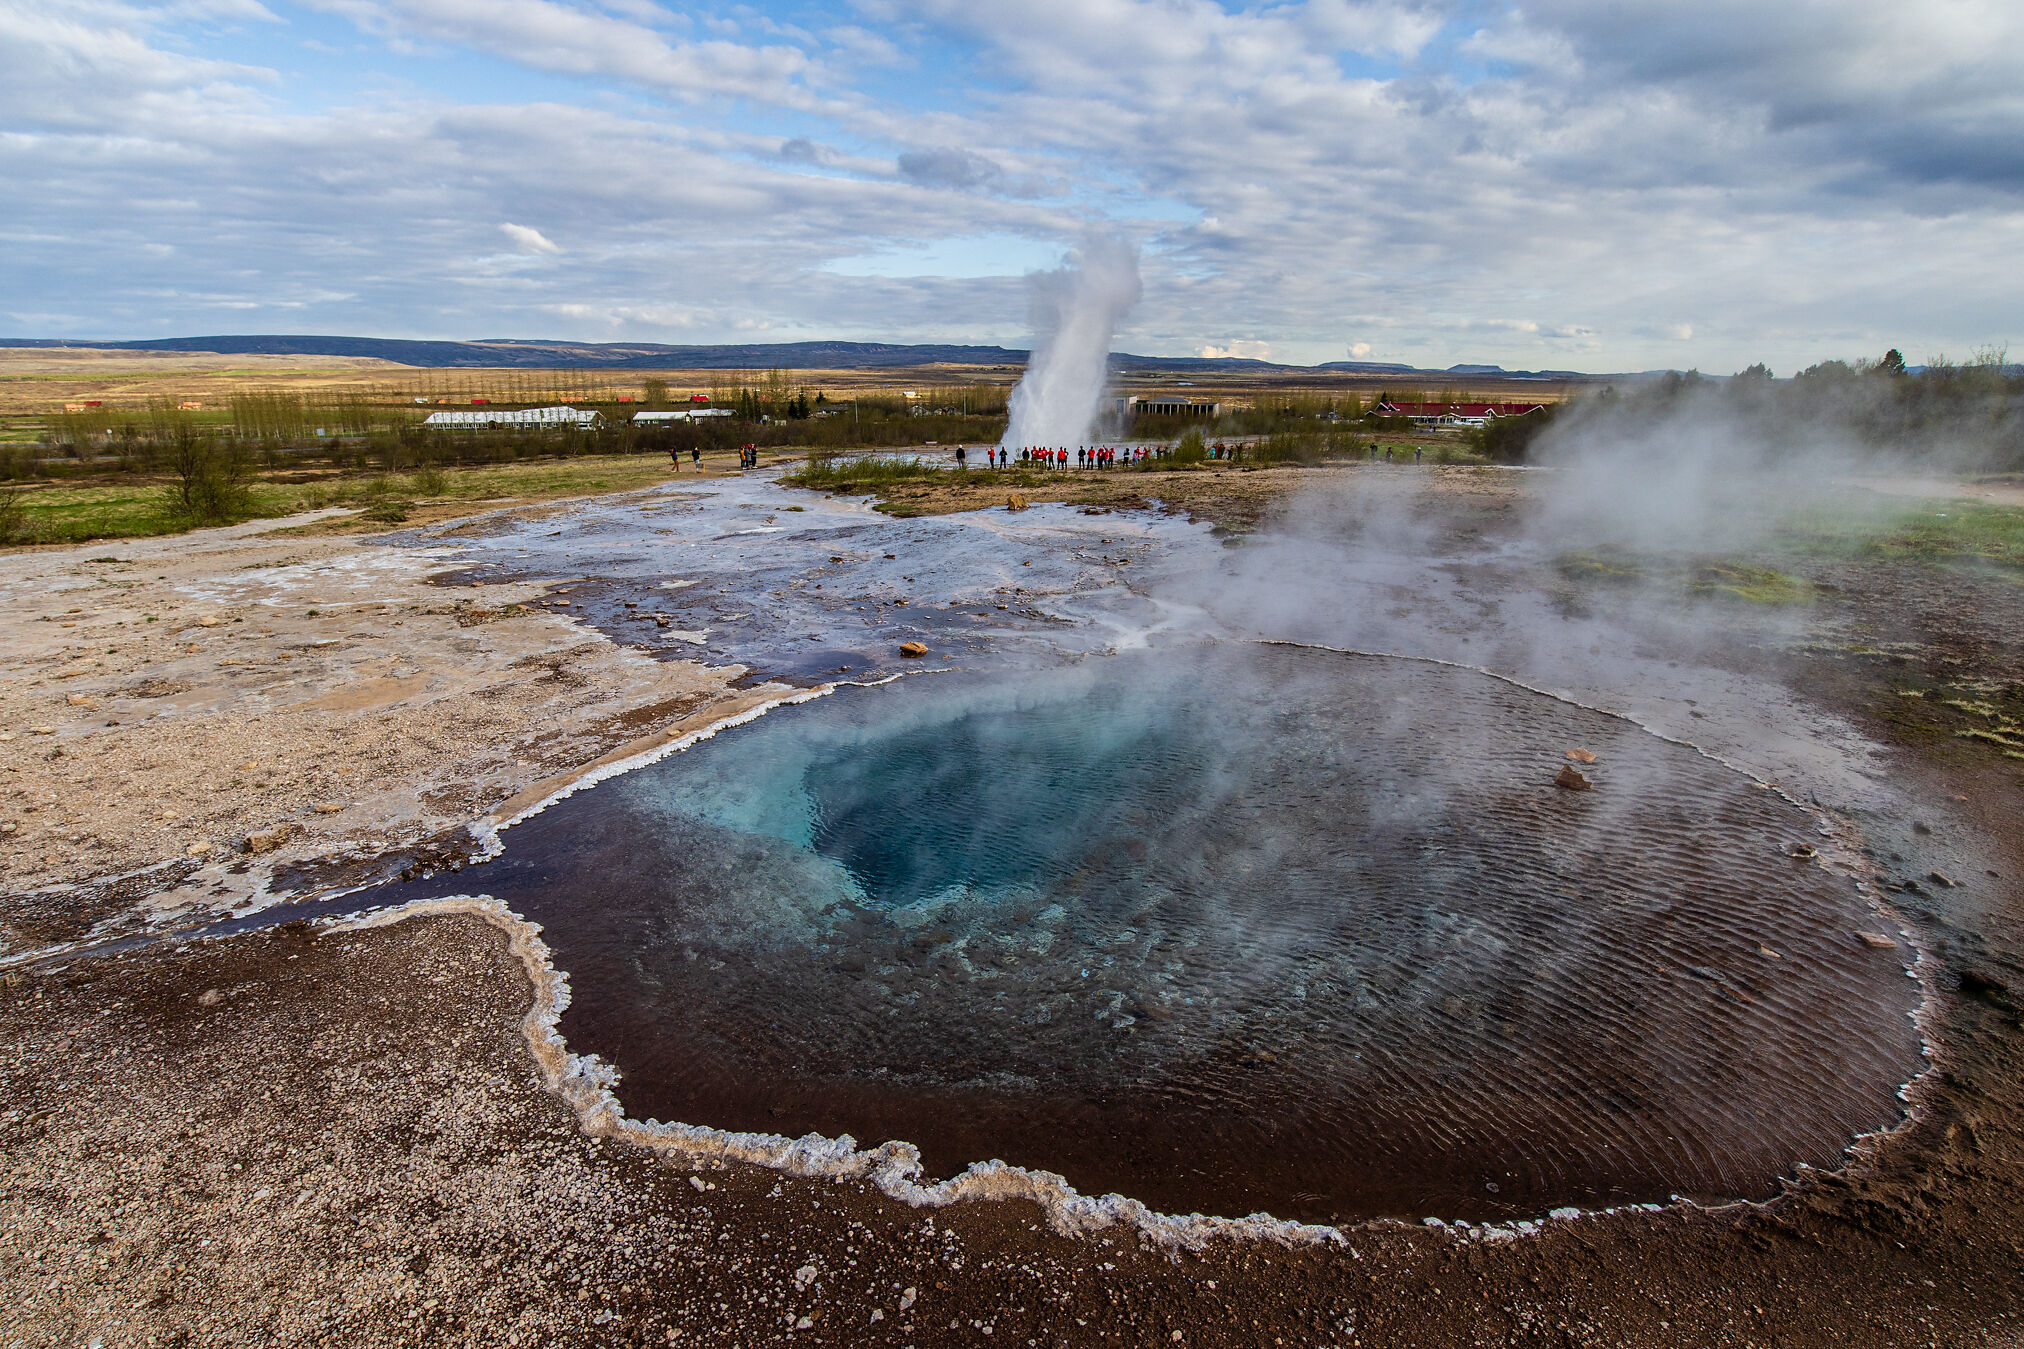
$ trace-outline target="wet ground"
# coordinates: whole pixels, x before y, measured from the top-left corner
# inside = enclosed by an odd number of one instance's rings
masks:
[[[553,806],[506,832],[504,855],[473,872],[354,899],[377,904],[479,887],[540,927],[574,993],[561,1029],[573,1048],[613,1063],[629,1114],[733,1130],[912,1142],[935,1180],[992,1158],[1060,1174],[1086,1194],[1122,1193],[1165,1210],[1346,1224],[1377,1217],[1524,1221],[1565,1206],[1768,1197],[1797,1162],[1832,1167],[1850,1138],[1897,1123],[1900,1086],[1922,1069],[1908,959],[1850,875],[1821,864],[1819,822],[1746,776],[1617,720],[1464,669],[1306,649],[1222,644],[1095,658],[1047,672],[969,674],[856,689],[787,709]],[[1554,785],[1568,746],[1590,759],[1588,791]]]
[[[1802,874],[1827,886],[1819,898],[1773,912],[1749,907],[1770,898],[1753,871],[1721,865],[1729,839],[1758,837],[1763,826],[1723,820],[1701,857],[1717,864],[1687,889],[1721,897],[1706,908],[1707,927],[1677,950],[1671,979],[1648,988],[1655,1021],[1688,1044],[1727,1043],[1723,1017],[1747,1025],[1889,1025],[1872,1017],[1880,1001],[1821,961],[1814,968],[1824,982],[1789,1005],[1768,997],[1757,966],[1690,958],[1715,933],[1725,942],[1764,919],[1787,923],[1776,942],[1756,937],[1784,978],[1788,950],[1831,930],[1846,937],[1857,920],[1898,945],[1886,948],[1856,937],[1833,954],[1852,970],[1884,969],[1920,946],[1930,953],[1919,969],[1931,997],[1924,1023],[1943,1065],[1910,1093],[1925,1113],[1889,1139],[1863,1146],[1856,1167],[1841,1179],[1798,1164],[1832,1165],[1839,1145],[1805,1142],[1807,1103],[1822,1104],[1851,1079],[1831,1065],[1858,1037],[1833,1035],[1799,1046],[1774,1098],[1687,1092],[1720,1076],[1707,1062],[1664,1069],[1690,1111],[1719,1099],[1729,1132],[1741,1134],[1756,1110],[1767,1135],[1797,1129],[1744,1171],[1711,1167],[1718,1191],[1759,1194],[1776,1185],[1789,1193],[1765,1209],[1668,1209],[1665,1215],[1601,1217],[1553,1226],[1557,1234],[1507,1244],[1442,1228],[1422,1236],[1360,1228],[1354,1258],[1303,1256],[1292,1264],[1232,1247],[1161,1274],[1157,1259],[1141,1273],[1112,1261],[1113,1247],[1021,1236],[1036,1209],[1015,1203],[945,1220],[1014,1263],[988,1280],[964,1281],[944,1261],[936,1292],[952,1295],[954,1323],[910,1321],[896,1342],[987,1342],[984,1328],[1020,1329],[1032,1341],[1070,1343],[1114,1336],[1136,1343],[1173,1333],[1211,1343],[1486,1342],[1611,1343],[2009,1343],[2019,1228],[2014,1183],[2020,1163],[2015,983],[2018,964],[2016,780],[1999,761],[1909,757],[1872,715],[1874,679],[1807,653],[1834,624],[1856,621],[1947,627],[1943,613],[1904,610],[1897,588],[1886,584],[1864,614],[1843,606],[1808,614],[1569,593],[1555,581],[1553,548],[1513,518],[1523,503],[1507,491],[1475,487],[1423,499],[1385,485],[1418,480],[1374,472],[1304,475],[1308,493],[1268,531],[1241,536],[1233,548],[1206,526],[1156,512],[1090,516],[1071,506],[895,522],[852,503],[827,502],[746,479],[708,494],[608,503],[547,521],[512,521],[447,538],[417,534],[406,541],[456,547],[442,581],[514,577],[641,654],[672,661],[691,649],[801,683],[911,670],[924,664],[1017,685],[1079,656],[1098,663],[1134,659],[1127,652],[1208,638],[1294,640],[1479,664],[1563,695],[1576,704],[1621,714],[1705,753],[1706,782],[1773,784],[1796,804],[1778,807],[1817,824],[1813,838],[1835,872],[1813,861]],[[180,1081],[173,1053],[130,1064],[110,1059],[123,1023],[133,1044],[152,1043],[157,1008],[181,1004],[171,969],[84,961],[17,975],[9,1016],[26,1053],[7,1060],[9,1097],[30,1103],[10,1117],[9,1150],[16,1163],[60,1175],[107,1146],[153,1157],[153,1145],[118,1144],[66,1084],[64,1063],[88,1052],[106,1081],[122,1082],[138,1121],[175,1109],[150,1083]],[[736,1269],[775,1226],[770,1207],[808,1183],[737,1169],[687,1187],[701,1197],[720,1182],[735,1216],[712,1237],[670,1243],[701,1262],[679,1278],[641,1267],[607,1277],[588,1253],[507,1256],[546,1262],[594,1297],[567,1316],[524,1319],[528,1336],[663,1342],[675,1312],[704,1343],[763,1342],[810,1334],[858,1342],[900,1331],[899,1308],[854,1285],[826,1310],[830,1323],[808,1315],[759,1316]],[[134,1288],[145,1264],[193,1250],[194,1234],[180,1232],[141,1252],[116,1246],[94,1277],[86,1260],[39,1289],[32,1324],[41,1338],[112,1320],[89,1291]],[[903,966],[908,948],[858,915],[833,915],[802,934],[802,949],[835,956],[833,964],[809,964],[802,992],[860,989],[884,963]],[[402,1340],[455,1316],[456,1332],[496,1343],[504,1306],[476,1263],[438,1289],[433,1313],[418,1300],[406,1320],[374,1312],[349,1322],[368,1338]],[[853,1044],[807,1042],[804,1030],[776,1017],[789,1034],[741,1047],[765,1055],[800,1046],[776,1076],[802,1084],[785,1096],[743,1073],[724,1073],[753,1109],[821,1110],[825,1067],[857,1062]],[[36,1214],[61,1216],[31,1269],[50,1273],[46,1257],[95,1231],[116,1231],[118,1204],[165,1202],[137,1176],[128,1198],[66,1206],[42,1191],[12,1190],[9,1242],[24,1241]],[[809,1239],[822,1261],[845,1262],[857,1251],[928,1268],[892,1242],[915,1221],[877,1197],[843,1199],[851,1224]],[[334,1004],[325,1030],[312,1018],[259,1080],[282,1099],[352,1031]],[[546,862],[531,842],[516,853],[515,834],[579,818],[601,794],[641,790],[652,778],[636,773],[613,779],[504,832],[497,874]],[[593,1163],[583,1174],[605,1193],[634,1195],[602,1219],[608,1243],[627,1241],[625,1205],[669,1193],[666,1170],[628,1162],[613,1171]],[[436,1123],[400,1125],[401,1147],[431,1148],[432,1130],[485,1131],[460,1095],[412,1105]],[[1229,1046],[1228,1078],[1249,1093],[1280,1070],[1274,1044],[1239,1039]],[[250,941],[239,983],[262,988],[286,973],[287,955],[255,936],[218,944],[220,953]],[[323,939],[386,978],[401,959],[387,937],[362,934]],[[429,1180],[409,1162],[417,1202],[466,1212],[473,1200],[444,1185],[469,1171],[467,1162],[438,1167],[443,1183]],[[400,1034],[416,1037],[391,1063],[434,1055],[448,1067],[479,1053],[475,1041],[460,1048],[404,1021]],[[634,971],[694,978],[679,945],[659,942],[632,953]],[[617,1059],[649,1038],[617,1013],[602,1033],[586,1016],[578,1029],[586,1040],[605,1033]],[[753,999],[758,982],[726,978],[684,986],[683,997]],[[229,1190],[179,1184],[177,1189],[236,1234],[242,1219],[219,1208]],[[199,1323],[156,1302],[118,1323],[152,1331]],[[1829,1133],[1887,1123],[1897,1107],[1887,1103],[1879,1114],[1828,1108]],[[1624,1062],[1682,1063],[1660,1041],[1617,1045]],[[1064,1316],[1040,1315],[1012,1290],[1019,1288],[1025,1267]],[[1580,976],[1568,983],[1577,1005],[1594,1007],[1619,986]],[[429,1237],[447,1253],[483,1251],[475,1229]],[[139,978],[162,991],[146,1007],[120,1002],[119,983]],[[1430,678],[1416,687],[1459,714],[1470,701]],[[1653,810],[1680,809],[1705,819],[1708,807],[1674,801],[1661,791],[1642,796]],[[1036,1064],[1093,1062],[1085,1036],[1061,1059],[1035,1052]],[[129,1010],[84,1024],[75,1009],[95,1001]],[[214,1128],[210,1106],[181,1116],[195,1138]],[[917,1113],[929,1126],[905,1131],[931,1140],[944,1112],[927,1103]],[[483,939],[444,935],[452,966]],[[409,1109],[408,1105],[358,1100],[352,1118]],[[294,1256],[270,1245],[257,1258],[272,1271],[286,1270]],[[1116,989],[1121,1009],[1128,991],[1149,1014],[1160,989]],[[243,1335],[247,1320],[212,1306],[203,1314]],[[557,1213],[595,1214],[587,1199],[556,1196]],[[1453,1177],[1490,1172],[1463,1147]],[[1609,797],[1613,750],[1597,766],[1599,801]],[[593,1305],[616,1307],[622,1284],[629,1302],[606,1321],[587,1320]],[[1293,1091],[1255,1090],[1262,1101],[1313,1095],[1311,1081]],[[292,1004],[284,998],[246,1024],[248,1035]],[[911,696],[913,680],[895,690],[866,689],[850,695],[875,704],[882,692]],[[1172,1169],[1142,1167],[1147,1186],[1174,1182]],[[1621,859],[1631,868],[1665,862],[1629,847]],[[921,662],[897,654],[903,639],[931,647]],[[697,1021],[684,1031],[703,1040],[723,1032],[717,1023]],[[1604,1109],[1634,1120],[1643,1105],[1604,1101]],[[713,1275],[706,1251],[714,1240],[730,1261]],[[656,1278],[681,1291],[659,1298],[640,1290]],[[863,842],[842,850],[876,874]],[[1835,997],[1852,999],[1853,1019],[1826,1010]],[[1555,726],[1538,738],[1560,740],[1586,727]],[[385,1008],[404,1003],[405,991],[385,983]],[[475,889],[487,866],[459,876],[460,888]],[[568,837],[550,837],[548,860],[564,856]],[[1663,1017],[1669,998],[1690,1011],[1682,1021]],[[1587,877],[1607,893],[1615,866]],[[194,1315],[206,1305],[193,1288],[182,1304]],[[1510,1098],[1537,1108],[1539,1093],[1518,1089]],[[1652,887],[1626,881],[1626,894],[1649,899]],[[698,853],[687,849],[668,865],[695,866]],[[1637,731],[1620,731],[1635,743],[1668,744]],[[972,1149],[967,1140],[946,1150],[951,1163]],[[137,1331],[115,1333],[106,1342],[141,1342]],[[1423,728],[1420,738],[1442,753],[1449,747]],[[51,1135],[49,1121],[61,1115],[67,1135]],[[1770,803],[1771,795],[1745,786],[1751,800]],[[733,731],[707,745],[729,751]],[[1782,854],[1770,864],[1789,873],[1793,861]],[[1855,906],[1816,923],[1835,903]],[[1596,1109],[1567,1106],[1592,1124]],[[652,1065],[642,1069],[642,1090],[651,1091]],[[1619,950],[1614,934],[1591,949]],[[601,960],[586,944],[585,972]],[[1609,966],[1618,980],[1647,977]],[[1998,590],[1988,602],[2000,611],[2008,596]],[[2001,655],[2002,637],[1979,648]],[[1192,1181],[1168,1191],[1182,1200]],[[1857,880],[1875,883],[1855,899]],[[1570,1040],[1584,1043],[1578,1017]],[[1892,907],[1910,922],[1894,926]]]

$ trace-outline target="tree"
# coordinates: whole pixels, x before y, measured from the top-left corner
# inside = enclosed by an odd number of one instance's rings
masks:
[[[1902,376],[1906,374],[1906,364],[1900,350],[1893,348],[1885,353],[1874,368],[1875,373],[1887,376]]]

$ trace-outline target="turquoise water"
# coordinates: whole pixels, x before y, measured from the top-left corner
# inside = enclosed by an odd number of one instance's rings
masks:
[[[1454,667],[1278,648],[1224,647],[1095,659],[1038,674],[924,676],[789,707],[561,803],[508,832],[504,857],[465,877],[541,923],[576,991],[564,1033],[622,1069],[621,1097],[634,1114],[740,1129],[910,1139],[941,1174],[990,1156],[1061,1172],[1087,1191],[1118,1190],[1169,1208],[1342,1220],[1372,1215],[1526,1216],[1557,1205],[1763,1194],[1795,1162],[1832,1163],[1852,1134],[1889,1123],[1919,1058],[1901,952],[1873,951],[1850,934],[1876,921],[1850,882],[1785,855],[1815,822],[1741,775],[1620,721]],[[1596,752],[1594,792],[1558,790],[1553,776],[1573,745]]]

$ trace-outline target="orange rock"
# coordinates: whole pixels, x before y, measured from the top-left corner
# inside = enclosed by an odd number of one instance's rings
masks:
[[[1564,789],[1584,791],[1592,789],[1593,784],[1585,775],[1569,766],[1562,765],[1554,781],[1556,786]]]

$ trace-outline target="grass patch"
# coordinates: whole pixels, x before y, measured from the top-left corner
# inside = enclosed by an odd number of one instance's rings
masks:
[[[401,522],[422,500],[451,503],[505,497],[526,500],[629,491],[680,479],[663,459],[634,455],[515,462],[450,469],[427,467],[403,474],[360,472],[310,476],[294,468],[256,474],[248,484],[245,500],[233,520],[276,518],[329,507],[363,509],[362,523],[379,526]],[[123,475],[116,480],[87,484],[15,489],[18,508],[8,542],[73,543],[98,538],[146,537],[183,532],[190,526],[169,507],[172,477]]]
[[[1064,475],[1044,473],[1036,469],[952,469],[889,455],[869,455],[847,458],[811,459],[801,468],[782,477],[781,481],[789,486],[846,494],[876,494],[901,485],[927,482],[958,486],[989,487],[1034,487]]]
[[[1872,503],[1830,504],[1802,514],[1785,532],[1784,544],[1799,551],[1846,560],[1915,560],[1943,563],[1969,560],[2024,570],[2024,508],[1961,500],[1942,500],[1893,505],[1892,509],[1877,512]]]
[[[1600,548],[1559,555],[1553,565],[1560,576],[1571,583],[1623,587],[1648,585],[1667,592],[1714,600],[1777,606],[1812,603],[1816,590],[1806,580],[1769,568],[1732,559],[1685,559],[1640,555],[1621,548]]]
[[[1713,598],[1730,598],[1761,605],[1786,605],[1810,603],[1814,596],[1814,587],[1803,579],[1759,566],[1726,561],[1701,563],[1692,567],[1687,589],[1695,595]]]

